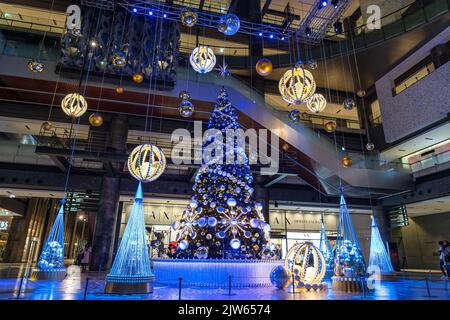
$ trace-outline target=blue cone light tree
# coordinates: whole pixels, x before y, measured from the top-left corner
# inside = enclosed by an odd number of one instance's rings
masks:
[[[394,269],[391,262],[389,255],[383,242],[376,220],[374,216],[372,216],[371,241],[370,249],[369,268],[373,266],[378,267],[381,275],[386,274],[394,274]]]
[[[321,227],[320,238],[319,249],[323,255],[325,259],[326,269],[327,273],[331,273],[333,272],[334,264],[334,257],[333,250],[327,235],[322,216]]]
[[[43,280],[47,279],[56,280],[64,280],[66,273],[64,261],[64,205],[65,201],[61,199],[61,204],[55,219],[37,263],[37,267],[33,271],[31,275],[31,280]]]
[[[148,144],[144,144],[135,148],[130,155],[128,161],[128,168],[130,172],[139,182],[134,201],[121,241],[110,272],[106,278],[105,293],[129,294],[134,293],[151,293],[153,289],[154,276],[151,270],[150,263],[149,248],[147,242],[144,213],[142,183],[150,182],[159,178],[165,169],[166,162],[165,157],[162,151],[159,147]]]
[[[339,216],[337,241],[334,260],[334,265],[333,288],[339,291],[361,291],[360,277],[366,273],[366,265],[356,233],[353,226],[346,202],[344,196],[341,194],[340,203],[340,211]]]

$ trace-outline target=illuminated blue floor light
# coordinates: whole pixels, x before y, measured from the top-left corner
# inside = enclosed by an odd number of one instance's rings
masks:
[[[381,273],[394,273],[394,269],[391,262],[390,258],[383,241],[375,218],[372,216],[371,240],[370,251],[369,266],[376,266],[380,268]]]
[[[155,279],[150,267],[150,262],[149,251],[147,243],[144,216],[143,199],[143,195],[141,183],[139,183],[134,202],[126,227],[110,272],[106,278],[107,284],[105,290],[106,293],[147,293],[152,291],[152,287],[151,282]]]
[[[61,204],[55,219],[37,263],[37,268],[33,272],[30,278],[34,280],[43,279],[63,280],[65,276],[64,253],[64,200],[61,200]]]

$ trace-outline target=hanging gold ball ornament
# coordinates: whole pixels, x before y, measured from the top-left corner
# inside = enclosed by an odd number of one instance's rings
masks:
[[[98,113],[94,113],[89,116],[89,122],[91,126],[96,127],[100,127],[103,123],[103,117]]]
[[[160,148],[151,144],[143,144],[136,147],[131,153],[128,159],[128,169],[132,176],[136,179],[143,183],[151,182],[159,178],[165,169],[166,165],[166,160],[164,154]]]
[[[36,73],[41,73],[44,69],[45,68],[43,63],[41,61],[34,59],[33,59],[28,62],[28,68],[31,72]]]
[[[329,133],[333,133],[336,129],[337,125],[335,121],[327,121],[326,123],[325,121],[324,127],[325,131],[327,131]]]
[[[307,108],[312,112],[317,114],[320,113],[325,110],[326,106],[327,106],[327,102],[324,96],[321,94],[316,93],[316,94],[313,95],[310,100],[307,101]]]
[[[132,75],[132,79],[135,83],[139,84],[143,82],[144,78],[143,74],[141,73],[135,73]]]
[[[115,89],[117,94],[122,94],[124,92],[124,88],[120,86],[117,86],[119,87],[115,87],[117,88]]]
[[[260,58],[256,64],[256,70],[259,75],[264,77],[268,76],[272,73],[273,69],[273,65],[271,61],[269,59],[265,58]]]
[[[190,63],[194,70],[199,73],[204,74],[210,72],[214,67],[216,63],[216,57],[212,49],[206,46],[199,46],[194,49],[190,56]]]
[[[191,27],[195,26],[197,22],[198,18],[196,12],[189,8],[186,8],[182,10],[180,17],[181,21],[184,26]]]
[[[341,164],[345,167],[347,168],[352,166],[353,162],[351,158],[348,156],[346,156],[341,159]]]
[[[366,96],[366,91],[362,89],[358,90],[357,93],[358,97],[362,98]]]
[[[285,144],[282,145],[282,150],[286,152],[289,150],[289,145],[285,143]]]
[[[61,107],[64,113],[70,117],[75,118],[81,117],[87,110],[88,109],[88,105],[86,100],[85,99],[81,94],[77,93],[72,93],[65,96],[61,103]]]
[[[42,130],[47,131],[51,130],[53,127],[51,122],[47,121],[46,121],[42,123],[41,128]]]
[[[287,102],[294,105],[299,105],[309,100],[316,91],[316,84],[313,77],[312,73],[304,68],[304,66],[296,66],[285,73],[279,82],[279,91],[283,99]]]

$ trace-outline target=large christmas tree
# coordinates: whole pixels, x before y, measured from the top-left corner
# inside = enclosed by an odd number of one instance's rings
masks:
[[[177,231],[178,248],[175,254],[175,258],[224,259],[260,259],[269,239],[270,225],[265,222],[262,212],[262,204],[255,202],[254,191],[252,187],[253,177],[250,171],[249,161],[244,149],[238,138],[226,139],[228,129],[234,130],[239,129],[237,114],[236,110],[229,101],[227,91],[222,87],[209,122],[208,129],[217,129],[216,134],[211,134],[203,146],[203,164],[198,170],[193,188],[194,194],[180,221],[174,222],[173,229]],[[219,130],[223,138],[223,144],[218,148],[218,134]]]

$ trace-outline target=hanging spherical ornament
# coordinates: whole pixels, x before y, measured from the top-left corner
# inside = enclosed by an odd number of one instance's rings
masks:
[[[289,150],[289,145],[285,143],[285,144],[282,145],[282,150],[286,152]]]
[[[343,165],[345,167],[351,167],[353,163],[352,159],[348,156],[346,156],[341,159],[342,166]]]
[[[210,72],[214,67],[216,63],[216,57],[212,49],[206,46],[199,46],[194,49],[190,56],[190,63],[194,70],[202,74]]]
[[[292,122],[296,123],[300,121],[301,117],[301,112],[299,110],[295,109],[293,110],[289,113],[289,118]]]
[[[265,58],[260,58],[256,64],[256,70],[259,75],[265,77],[271,74],[273,70],[273,65],[271,61],[269,59]]]
[[[366,91],[363,89],[359,89],[357,92],[358,97],[362,98],[366,96]]]
[[[375,146],[373,142],[368,142],[366,145],[366,149],[369,151],[373,151],[375,148]]]
[[[212,239],[212,235],[211,234],[207,234],[206,237],[207,240],[211,240]]]
[[[117,94],[122,94],[124,92],[124,88],[120,86],[117,86],[119,87],[115,87],[117,88],[115,89]]]
[[[226,14],[221,17],[221,18],[218,25],[218,30],[222,33],[229,36],[233,35],[237,33],[240,27],[240,21],[238,17],[234,14]]]
[[[282,266],[275,266],[270,273],[270,280],[272,284],[273,285],[277,288],[279,289],[283,289],[287,288],[290,284],[292,278],[289,271],[287,270]]]
[[[324,125],[324,129],[329,133],[333,133],[336,129],[337,124],[336,123],[335,121],[326,121]]]
[[[158,147],[151,144],[143,144],[136,147],[131,153],[128,159],[128,169],[132,176],[136,179],[144,183],[150,182],[155,180],[159,178],[163,172],[166,166],[166,160],[162,150]]]
[[[240,240],[236,239],[232,239],[230,242],[230,247],[235,250],[238,250],[240,248],[241,244]]]
[[[191,117],[194,111],[194,107],[192,103],[190,101],[186,100],[183,99],[178,108],[178,110],[181,116],[185,118]]]
[[[122,52],[119,52],[114,54],[111,61],[112,61],[112,65],[115,67],[122,68],[126,65],[126,54]]]
[[[63,112],[70,117],[75,118],[81,117],[87,110],[88,106],[87,102],[83,96],[77,93],[73,93],[66,95],[64,99],[62,100],[61,105]]]
[[[310,242],[307,242],[296,244],[290,249],[286,255],[284,268],[293,276],[294,284],[300,287],[308,285],[311,286],[314,284],[320,285],[325,275],[326,269],[325,259],[321,251]]]
[[[44,69],[45,68],[43,63],[39,60],[33,59],[28,61],[28,68],[31,72],[38,73],[42,72]]]
[[[279,91],[283,99],[290,104],[299,105],[309,100],[316,91],[316,84],[313,77],[312,73],[302,67],[295,67],[295,68],[288,70],[279,81]]]
[[[43,122],[41,126],[41,129],[45,131],[48,131],[52,129],[53,127],[51,122],[47,121],[45,122]]]
[[[308,69],[309,67],[312,71],[313,70],[317,69],[318,65],[317,61],[313,59],[312,59],[308,61],[307,63]]]
[[[327,105],[327,102],[324,96],[321,94],[316,93],[316,94],[313,95],[310,100],[307,101],[307,107],[311,112],[316,113],[316,114],[321,112],[324,111]]]
[[[182,10],[180,17],[181,21],[184,26],[191,27],[195,26],[198,18],[196,12],[189,8],[186,8]]]
[[[143,74],[141,73],[135,73],[132,75],[132,79],[135,83],[139,84],[143,82],[144,78]]]
[[[343,105],[344,109],[348,110],[352,110],[355,106],[355,104],[354,100],[350,98],[346,98],[343,103]]]
[[[103,123],[103,117],[98,113],[94,113],[89,116],[89,122],[91,126],[96,127],[100,127]]]
[[[179,94],[179,98],[183,100],[190,100],[191,98],[191,97],[190,93],[186,90],[182,90]]]

